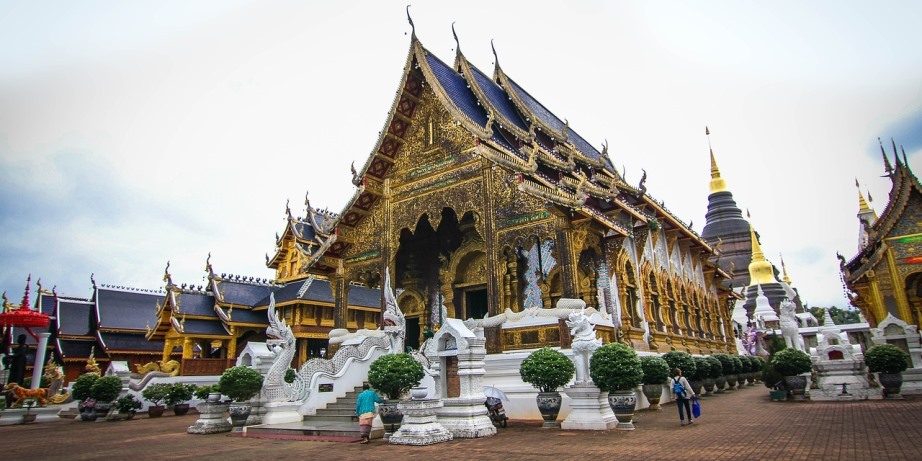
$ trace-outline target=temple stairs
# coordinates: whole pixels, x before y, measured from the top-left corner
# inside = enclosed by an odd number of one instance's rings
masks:
[[[246,428],[245,437],[336,441],[351,442],[361,440],[358,419],[355,413],[355,407],[358,394],[362,392],[360,385],[325,408],[317,410],[315,415],[306,415],[301,422],[267,425],[250,426]],[[383,427],[372,426],[371,438],[383,438],[384,434]]]

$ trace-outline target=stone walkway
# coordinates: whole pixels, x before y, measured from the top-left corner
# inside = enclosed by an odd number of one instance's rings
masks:
[[[675,405],[666,405],[662,411],[641,411],[635,415],[636,431],[584,432],[541,429],[540,422],[512,421],[494,437],[476,440],[457,440],[426,447],[393,446],[380,439],[368,444],[256,439],[218,435],[186,435],[185,428],[196,420],[195,415],[150,420],[144,417],[125,422],[84,422],[64,420],[49,423],[0,427],[0,458],[14,460],[101,459],[168,460],[254,460],[311,458],[325,460],[375,459],[438,459],[448,455],[455,459],[540,460],[591,460],[621,458],[650,460],[735,460],[787,459],[806,460],[920,459],[916,441],[922,440],[922,427],[917,422],[922,410],[922,396],[898,401],[776,403],[768,400],[768,391],[761,385],[702,400],[703,416],[695,425],[680,427]]]

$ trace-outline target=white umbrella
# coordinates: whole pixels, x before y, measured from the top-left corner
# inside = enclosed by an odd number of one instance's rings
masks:
[[[494,386],[483,386],[483,391],[486,397],[492,397],[500,399],[504,401],[509,401],[509,399],[505,393]]]

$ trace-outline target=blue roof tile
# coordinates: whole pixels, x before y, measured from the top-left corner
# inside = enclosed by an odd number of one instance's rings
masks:
[[[156,317],[157,303],[163,304],[165,293],[155,293],[131,292],[98,287],[95,294],[95,299],[99,312],[99,328],[146,330],[148,325],[156,325]]]
[[[255,285],[251,283],[244,283],[236,281],[224,280],[217,283],[217,290],[219,290],[221,297],[225,303],[229,303],[248,306],[254,306],[264,299],[266,299],[273,288],[267,285]]]
[[[95,326],[94,306],[90,303],[86,303],[61,301],[58,308],[57,317],[58,330],[60,335],[75,336],[90,336],[94,334]]]
[[[178,310],[180,314],[203,316],[217,318],[216,312],[214,311],[215,299],[212,294],[196,293],[182,293],[177,296],[179,306]]]
[[[126,351],[161,352],[164,347],[164,341],[160,340],[147,340],[143,333],[136,334],[128,333],[100,332],[99,335],[107,350]]]
[[[479,126],[484,127],[488,119],[486,112],[483,107],[479,105],[476,97],[470,89],[466,81],[451,67],[445,64],[431,53],[427,53],[426,58],[428,65],[444,90],[459,109]]]
[[[519,128],[528,132],[528,126],[524,121],[504,90],[497,84],[475,67],[471,66],[473,76],[477,84],[489,100],[490,103],[507,119],[513,123]]]

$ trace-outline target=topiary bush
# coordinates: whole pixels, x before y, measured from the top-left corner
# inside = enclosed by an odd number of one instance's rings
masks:
[[[557,350],[549,348],[542,348],[532,353],[522,361],[519,372],[523,381],[530,384],[541,392],[553,392],[570,382],[574,375],[575,369],[573,362],[562,353]]]
[[[893,374],[902,372],[908,368],[910,357],[906,352],[894,345],[890,344],[882,344],[873,346],[867,350],[864,356],[864,360],[870,371],[878,373],[888,373]]]
[[[710,364],[706,357],[693,357],[695,362],[696,371],[693,375],[687,378],[696,381],[701,381],[709,378],[711,365]]]
[[[714,379],[718,378],[723,375],[723,370],[722,363],[717,357],[713,356],[709,356],[705,358],[710,366],[708,378]]]
[[[635,389],[643,380],[643,372],[640,359],[632,348],[620,343],[609,343],[598,348],[590,359],[590,376],[596,385],[603,391],[622,391]]]
[[[210,393],[216,393],[220,392],[217,384],[208,385],[196,386],[193,394],[197,399],[202,400],[207,400]]]
[[[165,403],[169,406],[185,403],[192,399],[192,398],[197,387],[193,384],[179,383],[174,383],[169,386],[165,399]]]
[[[682,372],[683,376],[688,377],[696,374],[696,365],[693,357],[686,352],[676,351],[670,351],[663,355],[663,359],[669,364],[670,374],[674,369],[679,368]]]
[[[733,364],[734,374],[746,373],[748,365],[744,365],[742,360],[740,356],[736,355],[730,357]]]
[[[73,399],[76,400],[81,401],[91,397],[91,386],[99,379],[99,375],[94,373],[85,373],[77,378],[72,386],[71,390]]]
[[[739,356],[743,361],[744,373],[749,373],[758,371],[758,364],[756,360],[755,361],[756,357],[752,356]]]
[[[142,392],[142,397],[154,406],[160,406],[162,402],[165,398],[169,389],[169,385],[164,383],[158,383],[154,384],[151,384],[145,387]]]
[[[254,397],[262,388],[263,377],[259,372],[251,368],[244,366],[235,366],[224,371],[219,380],[218,384],[221,393],[227,396],[236,402],[242,403],[247,401]]]
[[[784,376],[794,376],[812,371],[812,362],[809,355],[804,352],[794,349],[788,348],[780,351],[774,354],[771,360],[772,365],[777,372]]]
[[[425,375],[422,365],[409,354],[405,353],[383,355],[374,361],[370,366],[368,374],[368,380],[371,387],[383,393],[390,399],[399,399],[422,380]]]
[[[90,394],[92,398],[96,400],[99,404],[112,402],[116,399],[121,391],[122,387],[121,379],[118,376],[110,375],[101,377],[94,382],[90,389]]]
[[[128,413],[132,411],[136,411],[142,407],[142,403],[136,398],[132,394],[128,394],[118,399],[115,402],[115,407],[119,413]]]
[[[721,375],[729,375],[734,374],[734,364],[731,358],[727,354],[719,353],[713,355],[719,362],[721,366]]]
[[[670,371],[669,364],[662,358],[655,356],[645,356],[640,357],[643,374],[643,384],[662,384],[666,382],[669,377]]]

